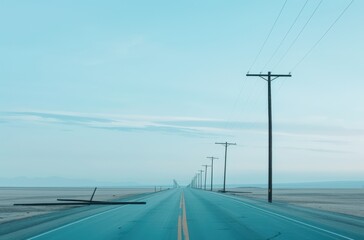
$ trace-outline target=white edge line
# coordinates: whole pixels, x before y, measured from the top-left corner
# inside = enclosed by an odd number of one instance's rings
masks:
[[[97,216],[99,216],[109,212],[115,211],[121,208],[126,207],[126,205],[124,205],[116,208],[110,209],[106,211],[92,215],[88,217],[84,218],[81,219],[59,227],[48,231],[32,237],[30,238],[28,238],[28,240],[32,240],[48,234],[59,230],[75,224],[79,223]],[[147,197],[141,197],[133,200],[136,201],[140,200],[144,198],[149,198]]]
[[[305,226],[310,227],[314,229],[322,231],[345,239],[352,240],[356,240],[354,239],[331,231],[318,227],[314,226],[310,224],[302,222],[298,220],[275,213],[246,203],[241,200],[230,196],[222,195],[218,193],[213,193],[222,197],[226,197],[236,201],[242,204],[247,206],[261,211],[267,213],[271,214],[293,222],[298,223]]]

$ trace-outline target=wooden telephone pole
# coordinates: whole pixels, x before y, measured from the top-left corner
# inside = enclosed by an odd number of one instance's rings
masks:
[[[227,147],[231,145],[236,145],[236,143],[227,143],[229,142],[220,143],[216,142],[218,143],[214,143],[217,144],[224,145],[225,147],[225,156],[224,171],[224,177],[223,188],[222,192],[225,192],[226,190],[225,185],[226,187],[226,168],[227,152]]]
[[[273,74],[269,71],[268,74],[246,74],[246,76],[251,76],[260,77],[268,82],[268,146],[269,144],[268,156],[268,202],[272,203],[272,116],[271,95],[271,82],[277,78],[282,77],[291,77],[291,74]]]

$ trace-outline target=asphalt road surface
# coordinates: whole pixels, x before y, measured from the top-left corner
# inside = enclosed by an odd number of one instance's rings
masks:
[[[147,205],[97,206],[88,206],[23,220],[0,225],[0,239],[32,239],[36,240],[53,239],[125,239],[129,240],[140,239],[150,239],[157,240],[170,239],[185,240],[216,239],[220,240],[235,239],[257,239],[294,240],[305,239],[309,240],[316,239],[364,239],[364,220],[361,218],[296,207],[280,203],[269,204],[265,202],[238,198],[224,194],[188,188],[179,188],[147,195],[134,200],[146,201]]]

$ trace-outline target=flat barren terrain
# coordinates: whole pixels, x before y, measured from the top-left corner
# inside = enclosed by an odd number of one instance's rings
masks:
[[[364,217],[364,188],[350,189],[317,189],[313,188],[309,189],[308,188],[296,189],[285,189],[273,189],[273,201],[291,204],[299,206],[317,209],[356,216],[360,217]],[[265,200],[267,199],[267,189],[261,188],[233,188],[228,190],[233,195]]]
[[[56,203],[58,198],[67,198],[89,200],[93,192],[94,188],[47,188],[43,187],[39,188],[0,188],[0,224],[9,221],[62,210],[78,206],[12,206],[16,203]],[[364,217],[364,188],[352,189],[308,189],[304,188],[300,189],[273,189],[273,201],[277,203],[285,203],[298,206],[346,214],[360,217]],[[120,199],[139,194],[154,192],[155,188],[98,188],[93,199],[98,201],[111,200],[109,201]],[[227,189],[232,195],[255,199],[260,199],[265,201],[267,198],[267,190],[263,188],[233,188]]]
[[[44,214],[77,206],[13,206],[13,204],[26,203],[56,203],[58,198],[68,198],[86,200],[90,200],[92,194],[94,189],[92,188],[65,188],[59,187],[55,188],[39,187],[40,188],[32,187],[19,188],[17,187],[0,187],[0,224],[6,222],[41,214]],[[155,188],[98,188],[94,196],[93,200],[101,201],[110,200],[110,201],[120,199],[139,194],[145,193],[154,192]]]

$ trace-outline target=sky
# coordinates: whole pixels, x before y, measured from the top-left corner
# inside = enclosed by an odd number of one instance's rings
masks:
[[[332,181],[364,181],[364,101],[362,73],[364,49],[363,1],[340,0],[212,1],[111,1],[59,1],[37,0],[25,1],[2,0],[0,4],[0,149],[1,181],[18,178],[40,178],[52,185],[51,178],[79,179],[126,184],[157,185],[170,185],[175,178],[180,185],[187,185],[204,164],[210,164],[209,156],[219,157],[214,164],[214,182],[221,185],[223,178],[224,148],[214,142],[232,142],[238,145],[228,147],[227,172],[227,184],[266,184],[268,164],[267,107],[267,82],[257,77],[246,77],[246,73],[261,73],[292,74],[291,78],[278,78],[272,82],[273,130],[273,183]]]

